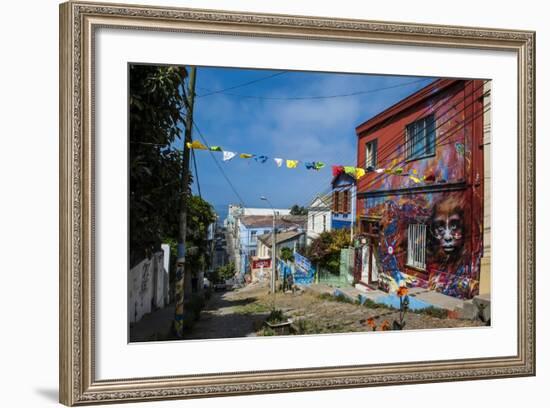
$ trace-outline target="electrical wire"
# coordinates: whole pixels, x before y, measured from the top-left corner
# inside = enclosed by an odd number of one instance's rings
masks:
[[[288,73],[288,71],[283,71],[274,74],[257,79],[226,88],[218,90],[211,90],[207,88],[200,88],[211,92],[204,94],[200,95],[196,95],[197,98],[201,98],[217,94],[224,93],[229,90],[231,90],[247,86],[256,83],[282,75]]]
[[[244,207],[246,207],[244,201],[227,175],[220,164],[215,156],[212,151],[208,150],[214,162],[222,174],[228,184],[232,190],[239,200],[239,203]],[[207,148],[210,149],[210,145],[202,133],[200,129],[193,119],[192,124],[198,132],[199,136]]]
[[[410,85],[430,80],[431,82],[432,78],[423,78],[418,80],[386,87],[377,88],[368,90],[354,92],[350,93],[330,95],[305,96],[289,97],[272,97],[257,95],[249,95],[226,92],[222,91],[218,92],[230,96],[248,99],[254,99],[270,101],[293,101],[312,100],[327,99],[349,97],[363,95],[393,89]]]
[[[447,124],[455,117],[466,110],[470,106],[475,102],[465,105],[462,109],[458,111],[445,122],[439,124],[434,130],[435,131],[442,126]],[[401,144],[397,144],[396,148],[388,152],[383,159],[379,160],[380,163],[387,159],[392,157],[394,153],[398,152],[402,145]],[[400,131],[396,134],[395,141],[400,141],[402,137],[406,132],[406,128],[402,131]],[[456,107],[457,104],[454,104],[448,109],[442,113],[438,111],[439,117],[443,116],[448,112]],[[404,159],[403,160],[395,164],[395,168],[405,163],[408,160]],[[387,175],[383,173],[374,178],[376,181]],[[331,191],[330,187],[323,192],[318,194],[324,195]],[[358,163],[358,167],[364,167],[366,161],[362,163]],[[478,88],[474,89],[471,94],[482,88],[484,84]],[[436,143],[436,147],[440,145],[441,139]],[[422,112],[414,121],[423,116]],[[387,148],[383,150],[379,150],[378,154],[382,151],[386,152]],[[491,92],[489,91],[480,96],[482,96],[487,94]],[[389,144],[393,146],[393,142]],[[435,108],[431,110],[436,110]]]

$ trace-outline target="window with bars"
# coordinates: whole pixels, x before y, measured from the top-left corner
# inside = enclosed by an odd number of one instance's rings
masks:
[[[406,126],[406,156],[407,160],[412,160],[417,159],[435,154],[436,132],[435,125],[435,115],[431,114]]]
[[[408,229],[408,241],[407,264],[412,267],[424,270],[426,269],[426,224],[409,224]]]

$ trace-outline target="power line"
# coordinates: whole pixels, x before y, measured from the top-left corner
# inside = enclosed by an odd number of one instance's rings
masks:
[[[246,208],[244,201],[240,195],[237,191],[235,187],[228,177],[223,168],[219,163],[212,151],[208,150],[214,162],[231,188],[239,200],[241,205]],[[209,144],[197,125],[195,121],[193,121],[192,124],[197,131],[204,144],[210,149]]]
[[[398,151],[401,146],[400,142],[401,138],[406,133],[406,129],[402,129],[390,138],[391,142],[387,144],[377,152],[378,162],[382,162],[389,159],[392,155]],[[445,122],[438,125],[434,130],[436,130],[447,123],[474,103],[473,102],[465,106],[462,109],[458,111]],[[453,104],[450,108],[442,112],[437,112],[439,117],[442,117],[450,111],[455,108],[457,104]],[[431,108],[428,107],[413,119],[413,121],[423,116]],[[469,96],[481,89],[483,85],[473,90]],[[366,163],[366,157],[364,163],[358,163],[358,167],[363,167]],[[406,159],[396,164],[395,166],[405,164]],[[436,107],[431,110],[436,111],[440,107]],[[444,98],[441,102],[442,104],[446,102]],[[381,153],[386,155],[380,158]],[[383,174],[378,177],[379,178],[385,174]]]
[[[311,100],[328,99],[346,97],[356,96],[373,93],[406,86],[430,80],[431,82],[432,78],[422,78],[422,79],[404,83],[398,84],[391,86],[372,89],[343,94],[325,95],[304,96],[288,97],[272,97],[257,95],[249,95],[226,92],[222,90],[215,93],[223,93],[223,94],[235,97],[253,99],[273,101],[292,101]]]
[[[230,87],[218,90],[211,90],[207,88],[202,88],[200,89],[204,89],[211,92],[204,94],[201,95],[197,95],[197,98],[201,98],[221,93],[225,93],[226,91],[236,89],[242,87],[243,87],[256,83],[282,75],[287,73],[287,71],[282,71],[284,72],[280,72],[273,74],[257,79],[253,80],[243,83]]]
[[[479,113],[468,120],[461,124],[461,126],[447,131],[448,134],[444,133],[444,135],[440,136],[440,140],[436,144],[435,146],[441,146],[452,143],[453,141],[445,143],[441,143],[448,139],[462,129],[469,123],[482,116],[482,115],[490,110],[490,104],[489,107],[480,113]],[[464,106],[462,110],[459,111],[445,122],[438,125],[435,129],[436,130],[442,126],[450,122],[454,117],[462,112],[475,102],[469,104]],[[382,177],[387,177],[386,173],[381,173],[376,176],[371,180],[366,188],[370,187],[376,182],[382,179]],[[329,193],[332,189],[330,186],[318,195],[324,195]],[[405,163],[407,159],[403,159],[402,161],[397,163],[395,166],[401,165]],[[394,153],[398,150],[397,148],[387,154],[386,158]],[[483,94],[483,96],[491,92],[489,91]],[[362,168],[364,164],[359,163]],[[447,112],[443,112],[441,116],[445,114]],[[476,90],[472,91],[473,94]]]
[[[401,137],[405,135],[406,129],[398,131],[395,135],[390,137],[389,142],[383,147],[377,151],[377,162],[380,162],[385,159],[381,159],[381,154],[389,150],[392,146],[396,146],[396,149],[390,152],[386,157],[386,158],[397,151],[398,147],[401,140]],[[412,120],[413,122],[424,116],[429,110],[435,111],[440,108],[443,104],[447,102],[446,98],[438,102],[439,106],[432,107],[428,106],[423,110]],[[456,108],[456,104],[453,104],[450,108],[441,114],[439,115],[441,116],[445,114],[452,109]],[[386,120],[390,120],[400,113],[396,112]],[[480,87],[472,91],[472,95],[476,91],[482,88],[485,82]],[[379,137],[384,137],[386,133],[382,133]],[[357,167],[364,167],[364,163]]]

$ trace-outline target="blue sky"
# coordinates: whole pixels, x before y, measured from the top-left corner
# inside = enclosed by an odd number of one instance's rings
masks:
[[[269,160],[263,164],[238,158],[223,163],[221,153],[214,154],[247,207],[265,207],[265,202],[260,200],[261,195],[267,196],[276,208],[288,208],[294,204],[305,205],[318,193],[327,192],[331,178],[330,164],[356,165],[356,126],[431,82],[432,78],[301,72],[286,71],[282,74],[245,86],[219,93],[206,95],[213,91],[220,90],[267,77],[282,71],[198,67],[197,72],[194,120],[209,144],[221,146],[225,150],[269,156]],[[225,217],[228,204],[240,201],[222,175],[208,152],[197,150],[196,155],[202,197],[211,203],[221,218]],[[339,95],[370,90],[380,90],[360,95],[320,99],[274,100],[247,97],[282,98]],[[277,168],[272,157],[301,160],[297,169]],[[303,161],[322,161],[328,165],[320,171],[306,170]],[[193,139],[201,140],[194,128]],[[196,182],[192,189],[197,192]]]

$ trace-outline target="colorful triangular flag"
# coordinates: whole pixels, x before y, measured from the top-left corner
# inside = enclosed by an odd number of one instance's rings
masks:
[[[297,160],[286,160],[286,161],[287,168],[296,168],[298,164],[299,161]]]
[[[229,151],[223,151],[223,161],[228,161],[234,158],[237,154],[237,153]]]
[[[189,149],[203,150],[207,150],[207,147],[197,140],[194,141],[185,143]]]

